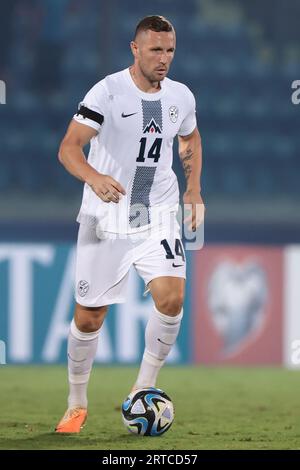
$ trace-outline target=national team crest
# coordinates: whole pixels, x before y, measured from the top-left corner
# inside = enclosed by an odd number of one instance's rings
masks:
[[[78,282],[77,291],[79,295],[79,296],[84,297],[87,293],[89,289],[89,284],[88,282],[84,280],[81,280]]]
[[[176,123],[176,122],[178,118],[179,111],[177,106],[171,106],[169,109],[169,116],[172,123]]]

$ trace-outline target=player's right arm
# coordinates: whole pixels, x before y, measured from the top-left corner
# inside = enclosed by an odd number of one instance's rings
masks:
[[[66,134],[61,143],[58,155],[59,160],[70,174],[89,185],[96,194],[105,202],[119,202],[122,193],[125,195],[125,190],[118,182],[108,175],[101,174],[94,169],[87,161],[83,151],[83,147],[90,142],[91,139],[96,136],[98,132],[91,127],[72,120]]]

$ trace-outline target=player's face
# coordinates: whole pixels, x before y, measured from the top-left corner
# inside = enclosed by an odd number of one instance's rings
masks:
[[[135,56],[136,62],[144,76],[151,82],[160,81],[164,79],[167,74],[175,52],[176,41],[175,32],[156,32],[149,30],[148,31],[140,33],[136,39],[135,46]]]

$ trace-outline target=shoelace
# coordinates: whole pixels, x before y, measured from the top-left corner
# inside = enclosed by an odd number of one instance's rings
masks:
[[[80,415],[80,409],[76,408],[73,409],[69,410],[68,410],[64,418],[64,421],[71,418],[74,418]]]

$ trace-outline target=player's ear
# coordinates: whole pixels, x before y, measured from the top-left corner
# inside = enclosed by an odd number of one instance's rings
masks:
[[[131,50],[134,57],[136,58],[137,56],[138,47],[136,42],[135,41],[131,41],[130,44]]]

